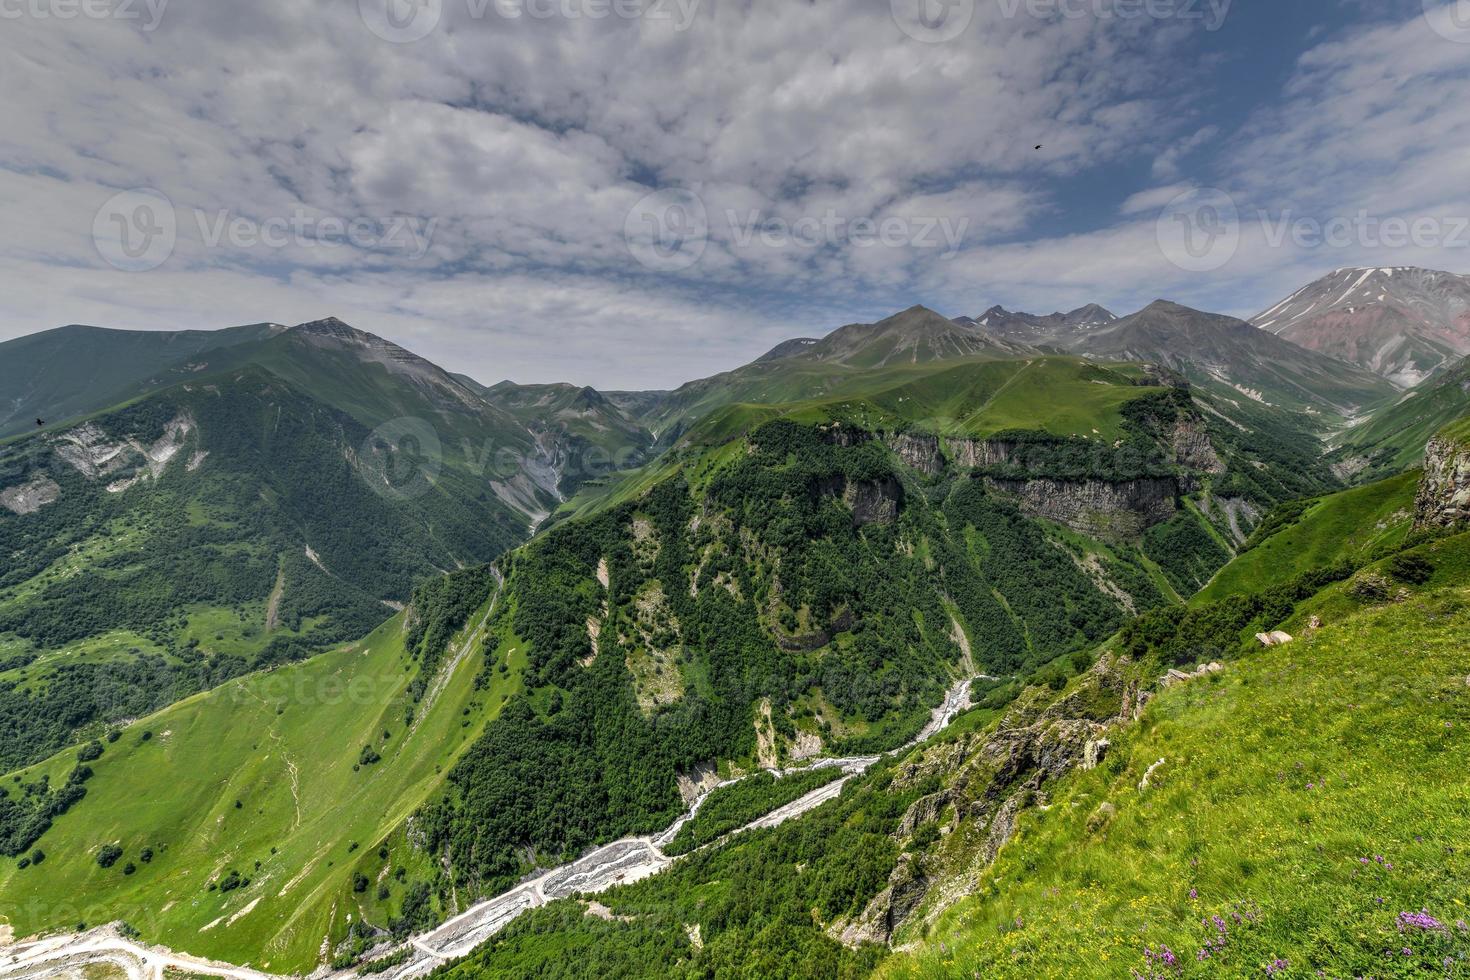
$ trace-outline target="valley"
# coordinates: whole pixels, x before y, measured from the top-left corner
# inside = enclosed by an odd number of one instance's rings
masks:
[[[1458,581],[1464,475],[1455,420],[1470,412],[1453,369],[1403,397],[1388,380],[1231,320],[1161,302],[1122,318],[1092,307],[1047,318],[1003,311],[951,321],[923,307],[787,345],[744,367],[667,392],[609,393],[568,385],[479,385],[334,319],[184,342],[189,363],[125,370],[126,401],[0,443],[0,536],[17,561],[0,578],[0,716],[10,732],[0,807],[4,923],[21,942],[0,952],[7,977],[107,960],[136,975],[164,969],[238,978],[473,970],[522,976],[553,949],[598,947],[591,962],[706,965],[716,973],[765,949],[774,974],[931,970],[927,943],[1017,846],[1011,838],[1150,719],[1170,669],[1200,686],[1252,669],[1254,633],[1275,630],[1328,637],[1376,601],[1443,603]],[[810,914],[782,928],[732,895],[762,881]],[[719,829],[680,835],[708,798],[741,789],[724,804]],[[1113,775],[1134,781],[1166,771],[1132,754]],[[1421,477],[1412,447],[1423,434],[1433,480]]]

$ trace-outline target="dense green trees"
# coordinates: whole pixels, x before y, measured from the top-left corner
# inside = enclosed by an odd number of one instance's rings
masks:
[[[56,649],[121,629],[147,637],[162,654],[119,655],[106,662],[62,664],[25,683],[0,681],[0,769],[27,764],[56,751],[92,724],[141,715],[249,670],[306,657],[328,645],[365,634],[390,614],[382,600],[408,601],[415,582],[440,576],[440,569],[491,560],[521,533],[485,519],[468,488],[446,485],[464,477],[450,472],[427,495],[403,500],[374,493],[352,457],[368,434],[364,426],[265,373],[254,369],[194,386],[176,388],[98,418],[95,424],[112,438],[131,436],[143,445],[159,437],[170,420],[187,416],[195,427],[163,474],[112,494],[59,459],[39,437],[1,450],[0,468],[21,462],[30,470],[41,469],[61,487],[61,499],[29,515],[0,511],[0,594],[25,584],[25,597],[0,603],[0,632],[28,640],[36,651]],[[263,609],[279,578],[281,589],[255,644],[242,654],[225,654],[188,639],[187,619],[200,608]],[[0,672],[26,667],[36,655],[28,652],[0,662]],[[186,464],[196,452],[208,454],[194,470]],[[76,565],[58,574],[63,560]]]
[[[969,475],[926,486],[913,483],[880,441],[780,419],[752,432],[746,451],[715,470],[697,491],[680,476],[655,484],[639,501],[556,527],[507,561],[507,597],[490,628],[497,637],[511,631],[527,652],[526,693],[515,697],[448,774],[449,787],[417,819],[431,853],[447,856],[456,887],[487,893],[515,882],[529,861],[556,862],[606,840],[665,827],[682,811],[675,777],[711,760],[753,758],[758,707],[768,701],[774,731],[792,739],[798,723],[820,714],[833,752],[889,749],[913,737],[962,665],[955,629],[964,627],[978,671],[1019,673],[1095,643],[1118,627],[1123,615],[1060,542]],[[637,683],[626,663],[657,646],[681,693],[671,702],[640,706]],[[442,606],[439,635],[447,637],[485,594],[486,582],[467,579],[420,592]],[[601,622],[596,657],[587,623]],[[1161,601],[1149,582],[1139,605]],[[851,501],[857,497],[871,509],[859,518]],[[1143,583],[1147,573],[1119,557]],[[605,560],[607,588],[596,576]]]
[[[778,778],[769,773],[762,772],[725,787],[714,790],[701,806],[694,818],[687,822],[664,850],[666,854],[676,855],[688,852],[715,840],[842,776],[842,770],[835,767],[823,767]]]

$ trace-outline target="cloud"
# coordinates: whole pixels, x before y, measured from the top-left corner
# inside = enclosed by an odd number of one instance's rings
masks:
[[[1320,263],[1320,254],[1282,256],[1248,229],[1236,260],[1208,281],[1170,266],[1156,244],[1155,211],[1187,187],[1223,186],[1248,208],[1329,210],[1351,205],[1416,214],[1464,206],[1463,162],[1470,122],[1462,46],[1436,38],[1421,20],[1328,31],[1304,54],[1286,89],[1235,132],[1182,109],[1183,94],[1159,95],[1198,62],[1203,35],[1192,25],[1143,19],[1005,16],[1006,5],[979,4],[975,21],[956,42],[929,45],[903,35],[884,2],[664,2],[676,17],[504,17],[502,5],[446,0],[436,28],[414,44],[387,43],[365,27],[355,2],[316,4],[261,0],[246,4],[169,4],[155,29],[116,20],[11,20],[0,39],[8,112],[0,137],[0,202],[6,216],[0,339],[77,320],[143,329],[303,320],[334,313],[483,379],[568,380],[610,387],[665,386],[729,367],[787,336],[814,333],[920,301],[960,314],[1004,303],[1052,309],[1095,300],[1123,307],[1170,294],[1240,310],[1267,305],[1280,282]],[[171,200],[178,240],[166,262],[148,272],[120,273],[97,252],[92,227],[103,202],[128,188],[152,188]],[[624,230],[639,201],[660,187],[696,194],[708,219],[708,241],[695,264],[648,269],[629,248]],[[424,249],[396,248],[368,235],[330,241],[334,227],[355,222],[380,230],[397,221],[424,232]],[[1097,211],[1073,216],[1068,196],[1100,173]],[[247,233],[284,224],[292,229],[275,245]],[[1144,189],[1116,174],[1148,174]]]

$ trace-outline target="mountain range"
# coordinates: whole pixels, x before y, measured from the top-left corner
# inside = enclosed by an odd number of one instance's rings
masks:
[[[1449,345],[1421,381],[1335,345],[1293,341],[1310,308],[1282,304],[1282,331],[1161,301],[1121,318],[1095,305],[1042,317],[999,309],[955,320],[923,307],[781,344],[749,364],[663,392],[615,392],[568,384],[482,384],[336,319],[151,335],[71,326],[0,345],[0,394],[9,410],[0,459],[0,754],[0,893],[16,936],[121,920],[103,946],[130,936],[273,973],[414,976],[479,949],[449,971],[478,975],[929,975],[998,970],[1019,947],[1032,974],[1075,972],[1101,955],[1147,969],[1158,944],[1195,953],[1197,920],[1218,913],[1236,929],[1211,955],[1256,965],[1269,946],[1316,936],[1364,973],[1369,950],[1403,934],[1371,924],[1370,895],[1438,915],[1463,870],[1446,823],[1415,844],[1393,822],[1446,800],[1396,783],[1394,752],[1446,772],[1461,738],[1446,677],[1462,678],[1469,450],[1470,386]],[[814,792],[810,814],[702,849],[640,884],[647,855],[662,869],[687,815],[693,840],[710,840]],[[1396,269],[1380,303],[1419,310],[1424,345],[1454,305],[1406,297],[1448,294],[1443,275]],[[507,932],[438,940],[436,926],[499,894],[530,895]],[[1381,675],[1412,635],[1439,686],[1402,698]],[[1242,840],[1297,840],[1286,887],[1267,883]],[[1390,853],[1430,884],[1336,874],[1363,854]],[[1373,832],[1318,834],[1317,806],[1346,806]],[[613,864],[563,891],[541,876],[582,856]],[[1300,904],[1304,880],[1348,923],[1339,929]],[[1351,692],[1318,680],[1337,661],[1363,674]],[[1345,727],[1351,705],[1393,743]],[[1065,940],[1061,922],[1072,905],[1094,910]],[[1352,322],[1406,329],[1400,313],[1360,318]],[[1232,793],[1207,806],[1197,794],[1225,779]],[[935,734],[958,690],[968,710]],[[829,787],[820,760],[845,767]]]
[[[1412,388],[1455,365],[1470,353],[1470,277],[1410,267],[1341,269],[1303,288],[1250,320],[1255,325],[1301,346],[1353,364],[1383,376],[1402,389]]]

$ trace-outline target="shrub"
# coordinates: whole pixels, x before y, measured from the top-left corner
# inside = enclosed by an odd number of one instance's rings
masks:
[[[1435,571],[1435,566],[1432,562],[1420,555],[1405,552],[1395,556],[1388,565],[1389,574],[1394,578],[1405,583],[1416,585],[1426,584],[1432,577]]]
[[[353,892],[360,894],[366,892],[370,882],[367,876],[357,871],[353,876]]]
[[[234,869],[230,869],[226,874],[218,883],[219,890],[223,893],[227,893],[233,890],[246,886],[250,883],[250,879],[240,874],[238,870]]]
[[[78,761],[84,763],[96,760],[103,754],[104,748],[100,741],[95,739],[85,745],[79,750],[77,755]]]
[[[1387,600],[1390,594],[1390,584],[1387,579],[1380,575],[1370,572],[1365,572],[1354,579],[1348,587],[1347,591],[1350,596],[1362,602],[1381,602]]]
[[[98,854],[97,861],[100,867],[105,868],[109,868],[115,864],[118,859],[122,856],[123,852],[121,847],[113,844],[103,845]]]

